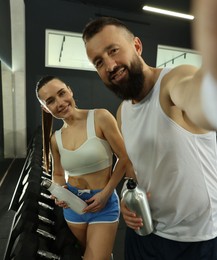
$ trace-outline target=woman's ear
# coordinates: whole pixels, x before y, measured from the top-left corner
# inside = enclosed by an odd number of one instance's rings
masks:
[[[142,51],[142,42],[141,41],[138,37],[134,37],[134,45],[137,52],[141,57]]]
[[[41,105],[41,107],[46,113],[50,113],[50,112],[45,106]]]
[[[69,87],[71,86],[67,86],[67,87],[69,90],[73,98],[73,92],[71,88]]]

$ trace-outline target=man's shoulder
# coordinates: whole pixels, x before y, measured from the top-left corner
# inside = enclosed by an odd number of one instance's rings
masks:
[[[122,101],[117,110],[116,114],[116,118],[118,125],[118,126],[121,131],[121,121],[122,123],[121,118],[121,112],[122,106],[124,101]]]
[[[186,64],[182,65],[180,65],[176,67],[172,68],[171,67],[163,77],[163,80],[180,79],[184,78],[182,77],[192,76],[198,68],[192,65]]]
[[[193,76],[198,69],[197,67],[190,65],[182,65],[172,68],[166,73],[162,76],[161,85],[161,92],[164,91],[169,91],[180,82],[189,77]]]

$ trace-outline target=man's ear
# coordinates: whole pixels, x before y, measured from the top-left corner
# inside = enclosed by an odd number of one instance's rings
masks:
[[[137,37],[135,37],[134,40],[134,45],[137,52],[141,57],[142,51],[142,44],[141,40]]]

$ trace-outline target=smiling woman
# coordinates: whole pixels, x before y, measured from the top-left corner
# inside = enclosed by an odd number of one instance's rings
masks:
[[[68,226],[72,232],[77,238],[83,249],[85,259],[110,259],[112,252],[118,226],[120,210],[119,205],[119,199],[116,192],[116,188],[125,173],[129,177],[136,178],[132,165],[127,155],[123,140],[115,119],[109,111],[104,109],[94,109],[90,110],[77,108],[73,96],[73,92],[63,81],[53,76],[45,76],[37,83],[36,90],[36,95],[42,107],[43,117],[43,144],[44,148],[45,168],[49,171],[52,167],[52,181],[67,188],[74,194],[87,203],[87,205],[83,210],[83,214],[79,214],[73,210],[69,208],[66,202],[56,200],[56,204],[63,208],[64,217]],[[62,128],[52,134],[51,124],[52,126],[52,117],[63,120],[64,124]],[[113,156],[118,158],[117,163],[113,169]],[[93,251],[93,247],[98,249]]]

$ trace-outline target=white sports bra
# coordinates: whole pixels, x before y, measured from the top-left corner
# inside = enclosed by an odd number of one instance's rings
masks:
[[[87,139],[80,147],[75,150],[68,150],[63,147],[62,142],[61,133],[61,129],[55,132],[56,140],[60,155],[61,164],[65,171],[68,176],[78,176],[98,171],[106,168],[112,165],[112,161],[113,153],[111,148],[107,141],[99,138],[96,136],[94,122],[94,110],[89,110],[87,118]]]

